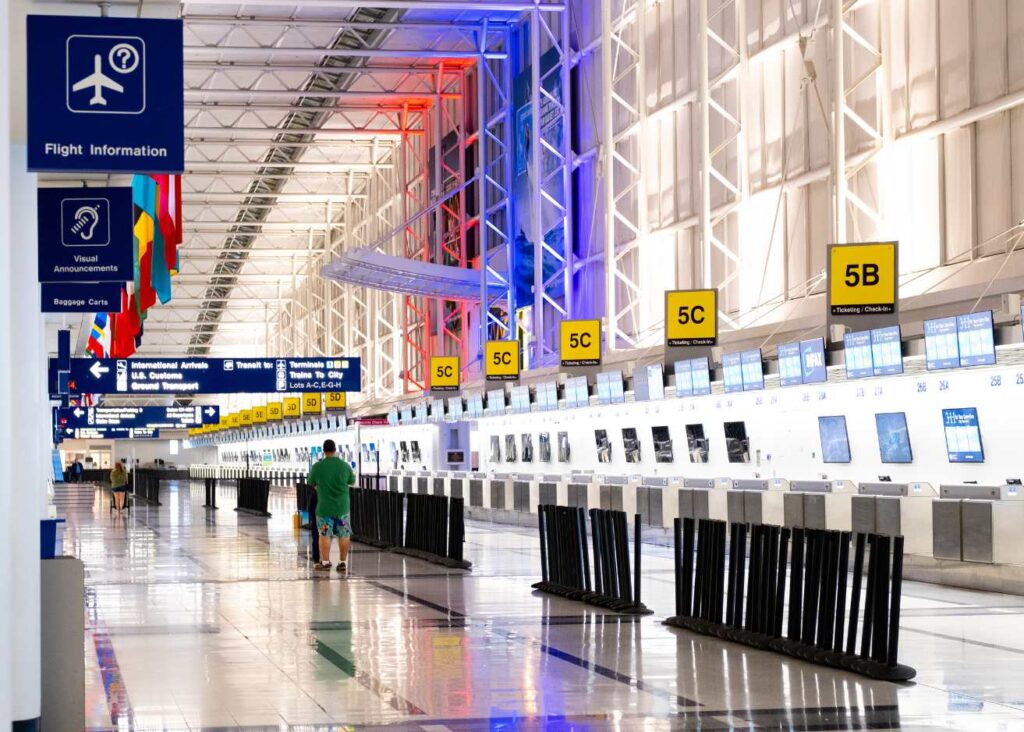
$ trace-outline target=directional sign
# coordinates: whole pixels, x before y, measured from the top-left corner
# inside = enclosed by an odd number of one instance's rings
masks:
[[[122,285],[118,283],[63,283],[59,284],[43,283],[41,287],[41,313],[118,313],[121,309],[121,295]]]
[[[69,408],[59,410],[57,417],[61,427],[81,428],[90,427],[115,428],[155,428],[180,429],[218,422],[220,415],[219,407],[194,405],[187,407],[142,407],[136,406]]]
[[[302,395],[302,415],[320,415],[322,411],[322,394],[318,393],[306,393]]]
[[[27,17],[28,165],[29,171],[67,171],[181,173],[184,167],[183,21],[177,20],[40,15]]]
[[[430,359],[430,391],[435,392],[457,392],[460,388],[460,358],[456,356],[435,356]]]
[[[485,373],[487,381],[512,381],[517,379],[520,373],[519,350],[519,343],[515,340],[499,340],[486,342],[485,363]]]
[[[67,438],[80,439],[155,439],[159,437],[160,433],[159,429],[140,428],[98,427],[70,428],[61,429],[62,434]]]
[[[701,346],[711,346],[717,344],[718,327],[717,290],[713,289],[687,290],[666,291],[665,296],[665,325],[666,345],[672,347]]]
[[[327,392],[324,399],[326,411],[340,411],[345,409],[347,405],[346,393],[342,392]]]
[[[267,420],[271,422],[277,421],[281,421],[283,414],[283,406],[282,402],[272,402],[267,404]]]
[[[286,418],[298,418],[301,414],[301,406],[302,400],[298,397],[285,397],[283,401],[283,416]]]
[[[560,358],[562,367],[595,366],[601,363],[601,336],[599,320],[563,320],[560,324]]]
[[[890,314],[896,312],[897,296],[897,242],[858,244],[834,244],[829,247],[828,290],[831,315],[857,315]]]
[[[360,391],[360,362],[358,358],[340,359],[283,359],[264,358],[242,359],[189,358],[177,359],[97,359],[80,358],[71,360],[70,393],[159,395],[164,394],[250,393],[299,392],[324,390],[354,392]]]
[[[133,213],[130,187],[114,188],[40,188],[37,194],[38,222],[38,281],[43,282],[125,282],[133,279]],[[120,311],[120,293],[118,293],[117,306],[108,312]]]

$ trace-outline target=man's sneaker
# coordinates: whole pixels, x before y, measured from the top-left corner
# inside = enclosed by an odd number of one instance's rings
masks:
[[[314,566],[314,570],[323,571],[330,571],[331,565],[329,561],[327,562],[322,562],[318,563]]]
[[[337,572],[346,572],[348,569],[348,565],[347,561],[341,561],[337,566]]]

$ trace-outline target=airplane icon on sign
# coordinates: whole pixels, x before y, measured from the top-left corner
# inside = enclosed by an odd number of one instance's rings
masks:
[[[89,101],[90,106],[100,105],[106,107],[107,101],[103,95],[103,90],[107,89],[119,93],[123,93],[124,87],[103,73],[102,69],[103,63],[101,54],[94,54],[94,72],[72,85],[72,91],[81,91],[92,87],[93,95]]]

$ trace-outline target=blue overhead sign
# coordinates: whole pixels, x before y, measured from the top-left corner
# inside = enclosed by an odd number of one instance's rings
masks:
[[[41,313],[100,313],[121,312],[121,295],[122,285],[118,283],[42,283],[41,288]]]
[[[126,282],[134,278],[133,245],[133,214],[131,189],[127,187],[111,188],[79,188],[43,188],[38,190],[38,281],[45,282]]]
[[[72,358],[69,385],[69,393],[159,395],[166,394],[285,393],[304,392],[359,392],[361,388],[360,358],[260,358],[104,359]]]
[[[184,116],[183,31],[182,20],[39,15],[27,17],[28,79],[28,169],[32,171],[63,171],[181,173],[184,167]]]
[[[66,439],[157,439],[160,435],[159,429],[139,428],[73,428],[69,427],[60,429],[61,436]]]
[[[56,415],[61,428],[151,428],[183,429],[219,423],[220,411],[218,406],[204,405],[157,407],[122,406],[110,407],[77,407],[60,409]]]

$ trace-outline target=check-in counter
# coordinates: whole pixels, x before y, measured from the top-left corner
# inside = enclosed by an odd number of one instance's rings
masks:
[[[933,551],[933,516],[932,501],[938,495],[930,484],[921,482],[911,483],[895,483],[887,482],[871,483],[861,482],[851,501],[851,530],[856,533],[875,533],[890,536],[903,535],[905,540],[904,551],[908,554],[931,556]]]
[[[598,503],[596,507],[608,510],[624,511],[631,517],[636,511],[635,491],[626,490],[631,484],[636,485],[629,477],[622,475],[599,475],[595,481],[598,492]]]
[[[847,531],[851,531],[851,506],[856,487],[852,482],[844,480],[791,480],[789,484],[789,492],[784,495],[784,526]]]
[[[995,564],[1024,564],[1024,543],[1021,539],[1021,533],[1024,528],[1024,495],[1019,486],[940,485],[939,498],[932,505],[934,552],[935,558]]]
[[[452,498],[462,498],[464,501],[464,505],[469,505],[469,486],[468,482],[471,474],[464,471],[451,471],[446,480],[446,495]]]
[[[445,496],[449,495],[448,490],[449,471],[440,471],[432,474],[430,478],[430,494],[437,496]]]
[[[402,483],[401,477],[397,471],[390,471],[387,476],[388,490],[392,492],[400,492]]]
[[[718,488],[716,479],[686,478],[682,482],[682,487],[677,490],[677,514],[679,518],[707,519],[714,518],[718,520],[725,520],[727,511],[726,491]]]
[[[537,514],[539,505],[567,505],[567,484],[565,476],[558,474],[534,474],[529,481],[529,499],[528,512]]]
[[[425,472],[415,473],[414,480],[414,492],[417,494],[430,494],[432,487],[432,476]]]
[[[788,488],[788,482],[780,479],[735,479],[727,496],[727,520],[731,523],[767,524],[780,526],[784,524],[784,496]]]
[[[584,474],[576,473],[570,475],[566,485],[565,503],[559,494],[559,505],[565,505],[571,507],[582,507],[586,512],[591,508],[600,508],[600,487],[593,474]]]
[[[487,479],[484,494],[485,507],[493,510],[510,511],[513,506],[513,474],[503,473],[495,473]]]
[[[642,478],[635,490],[637,508],[636,512],[640,514],[642,523],[649,526],[658,527],[671,527],[674,519],[678,514],[678,501],[668,500],[668,496],[673,495],[675,490],[682,487],[682,479],[675,477],[667,477],[654,476]]]

